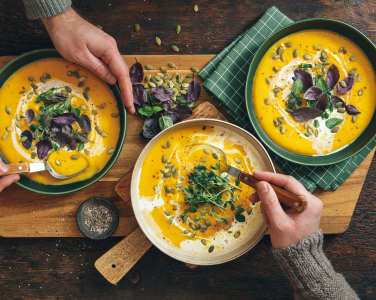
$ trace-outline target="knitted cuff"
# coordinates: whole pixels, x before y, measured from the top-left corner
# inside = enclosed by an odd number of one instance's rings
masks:
[[[295,299],[358,299],[358,297],[348,284],[342,275],[335,272],[322,250],[323,238],[323,234],[321,228],[317,232],[293,245],[280,249],[271,249],[274,256],[291,282],[294,289]]]
[[[72,4],[71,0],[22,0],[24,4],[26,11],[28,19],[32,20],[37,19],[48,18],[59,14],[67,10]]]

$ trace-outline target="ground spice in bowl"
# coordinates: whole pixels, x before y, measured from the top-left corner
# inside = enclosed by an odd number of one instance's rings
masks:
[[[83,212],[84,223],[89,227],[90,231],[94,232],[98,234],[105,233],[103,232],[107,231],[110,226],[112,221],[113,221],[113,217],[110,210],[106,207],[102,205],[97,206],[89,205],[91,206],[87,206]]]

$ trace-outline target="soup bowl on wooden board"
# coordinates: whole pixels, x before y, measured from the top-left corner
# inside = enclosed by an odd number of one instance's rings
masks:
[[[356,154],[368,146],[375,137],[376,131],[376,115],[374,111],[375,100],[365,93],[374,88],[374,84],[369,84],[368,90],[361,85],[363,79],[355,82],[353,90],[350,91],[351,95],[348,99],[351,99],[350,103],[345,104],[353,104],[363,109],[357,117],[358,121],[353,122],[352,116],[347,113],[342,125],[338,125],[340,135],[341,127],[351,128],[342,132],[343,146],[338,143],[341,139],[335,139],[336,135],[331,136],[336,144],[337,150],[334,146],[331,150],[317,154],[308,154],[301,150],[306,139],[303,135],[304,129],[298,134],[298,125],[303,129],[303,121],[295,127],[290,131],[285,119],[285,125],[280,125],[273,124],[274,120],[272,118],[283,117],[292,117],[290,112],[285,112],[286,104],[279,106],[278,115],[275,113],[273,105],[269,105],[270,101],[264,103],[265,92],[269,91],[268,95],[275,96],[276,101],[281,102],[272,102],[272,104],[287,101],[289,96],[283,96],[283,90],[275,94],[270,92],[275,87],[269,83],[276,77],[278,79],[278,72],[291,61],[296,57],[301,58],[305,52],[312,54],[312,49],[316,49],[320,53],[320,49],[313,45],[316,42],[312,42],[312,47],[299,48],[299,41],[295,40],[295,42],[286,46],[287,42],[288,36],[301,34],[302,31],[311,30],[334,33],[339,38],[350,40],[354,46],[354,51],[365,57],[370,67],[372,74],[361,74],[364,79],[367,75],[366,82],[373,82],[376,68],[376,47],[365,35],[353,27],[345,23],[339,21],[327,19],[310,19],[297,22],[283,28],[271,36],[263,43],[255,54],[249,69],[246,85],[246,92],[245,96],[248,115],[255,131],[262,142],[271,150],[279,156],[287,160],[301,165],[320,166],[334,164],[347,159]],[[334,49],[331,44],[336,42],[324,37],[321,43],[322,49],[333,49],[326,53],[333,59],[327,67],[328,69],[337,58],[340,71],[340,81],[352,73],[346,75],[346,69],[342,69],[342,66],[348,66],[347,72],[349,72],[353,65],[361,62],[361,59],[355,60],[350,59],[351,55],[351,49],[348,53],[343,51],[339,49]],[[279,59],[275,60],[269,55],[272,50],[280,40],[284,41],[283,48],[284,51],[282,55],[286,54],[286,62],[281,63]],[[257,72],[261,64],[264,68],[266,64],[262,62],[264,57],[275,63],[280,67],[274,70],[270,67],[262,69],[263,79],[256,78]],[[362,106],[361,101],[363,96],[370,97],[369,104],[367,107]],[[307,132],[309,140],[314,141],[314,137],[316,129],[312,127],[312,132]],[[300,147],[299,151],[292,150],[292,141],[296,136],[296,149]],[[326,120],[320,116],[318,123],[326,124]],[[262,108],[261,104],[260,95],[262,95],[262,105],[268,105],[272,108]],[[261,112],[258,116],[256,112],[260,112],[264,109],[262,113],[265,118],[260,122]],[[317,135],[321,132],[328,131],[328,126],[321,131],[321,126],[318,130]],[[281,138],[286,140],[285,147],[281,146]],[[294,49],[299,49],[297,56],[293,56]],[[270,118],[268,121],[269,128],[265,127],[266,118]],[[349,97],[345,94],[337,94],[342,98]],[[316,64],[310,70],[314,75]],[[351,141],[347,135],[347,131],[349,135],[355,136]],[[278,131],[284,126],[288,127],[283,129],[283,134]],[[336,85],[332,93],[339,91]],[[362,126],[361,130],[356,131],[357,126]],[[333,104],[334,112],[337,113],[337,109]],[[312,56],[313,61],[320,58]],[[293,137],[290,141],[289,146],[288,136]],[[373,78],[371,81],[367,81],[368,77]],[[329,101],[328,108],[332,105]],[[300,138],[303,143],[299,142],[298,138]],[[269,110],[269,116],[265,113]],[[300,45],[305,44],[303,40]],[[365,124],[365,117],[368,118]],[[306,60],[308,65],[310,60]],[[362,97],[358,96],[362,92]],[[342,57],[343,60],[338,59]],[[343,64],[339,65],[341,61]],[[346,138],[348,142],[345,143]]]
[[[165,130],[159,134],[150,142],[149,142],[140,155],[135,165],[131,182],[131,198],[133,210],[140,227],[144,233],[153,244],[163,252],[172,257],[183,262],[196,265],[212,265],[226,262],[235,259],[248,251],[255,246],[267,231],[267,227],[262,219],[262,215],[258,206],[253,209],[252,216],[255,219],[247,219],[250,225],[248,233],[245,229],[240,238],[241,242],[235,243],[229,248],[216,247],[214,251],[207,251],[211,244],[218,246],[220,238],[215,235],[219,232],[223,232],[228,233],[218,228],[214,236],[207,237],[208,244],[204,246],[200,242],[201,237],[188,240],[186,239],[178,245],[166,238],[158,224],[154,220],[152,216],[153,209],[158,212],[161,208],[161,214],[156,216],[158,220],[159,216],[167,226],[176,226],[178,238],[182,237],[184,233],[180,226],[184,224],[178,222],[183,222],[178,210],[176,217],[176,223],[167,225],[168,219],[162,210],[168,205],[159,202],[163,195],[155,193],[152,199],[143,197],[140,192],[141,188],[146,185],[150,187],[154,185],[153,178],[147,179],[143,174],[143,166],[144,162],[149,163],[150,159],[154,160],[154,153],[159,153],[154,163],[158,163],[163,164],[163,157],[160,163],[160,157],[162,153],[161,143],[165,143],[167,138],[170,139],[172,133],[176,133],[181,134],[192,128],[198,128],[204,130],[208,128],[220,129],[225,131],[233,136],[238,136],[254,149],[262,160],[264,170],[275,172],[273,164],[269,156],[264,148],[256,138],[246,131],[235,125],[222,121],[211,119],[200,119],[181,122]],[[175,141],[171,140],[171,147],[172,151],[179,151],[179,144],[175,144]],[[189,159],[184,161],[184,165],[177,164],[177,168],[186,168],[190,163]],[[192,243],[195,241],[195,246],[191,249],[186,248],[187,244],[182,244],[188,241]],[[167,202],[174,202],[179,199],[174,197],[184,193],[177,193]],[[150,205],[154,206],[152,210],[145,209],[145,200]],[[244,200],[249,205],[248,195]],[[236,223],[238,222],[233,221],[232,226]],[[179,173],[178,178],[183,173]],[[155,168],[159,168],[158,164]],[[150,152],[151,157],[148,156]]]
[[[118,114],[117,122],[119,123],[118,137],[114,137],[113,146],[113,152],[107,162],[103,163],[103,167],[94,172],[92,176],[79,181],[62,184],[51,184],[38,182],[22,175],[17,184],[27,189],[38,193],[56,195],[73,192],[87,187],[101,179],[111,168],[116,161],[122,149],[126,133],[126,113],[123,105],[119,88],[115,85],[109,85],[103,82],[103,89],[113,98],[104,100],[102,102],[108,102],[106,107],[117,108]],[[54,80],[54,72],[64,74],[71,69],[73,70],[72,64],[65,61],[61,55],[54,49],[42,49],[23,54],[17,57],[4,66],[0,72],[0,89],[4,87],[4,83],[21,69],[37,62],[41,62],[45,63],[50,59],[58,59],[59,65],[65,69],[54,70],[49,64],[49,69],[52,75],[51,82]],[[99,78],[87,70],[77,65],[74,69],[78,69],[94,77],[86,79],[92,82],[101,83]],[[4,154],[5,150],[0,148],[0,156],[5,163],[10,163]],[[27,75],[21,77],[27,90],[32,82],[27,82]],[[6,127],[10,121],[13,125],[14,119],[12,115],[12,119],[8,121],[4,121],[0,120],[2,127]],[[71,81],[75,83],[71,85],[72,89],[80,80],[71,75]],[[0,100],[1,106],[6,106],[6,99]],[[94,92],[94,89],[101,91],[102,84],[101,87],[93,88],[88,93]],[[94,101],[91,105],[88,99],[89,110],[94,108]],[[35,77],[39,77],[40,70],[36,69]],[[92,129],[91,132],[95,131],[96,124],[91,124]],[[86,83],[82,89],[86,88],[90,84]],[[61,62],[66,62],[67,65],[61,66]],[[60,80],[65,82],[65,80],[56,77],[57,81]],[[90,113],[88,110],[86,113],[90,117]],[[34,82],[39,83],[39,78]],[[93,155],[90,159],[94,159]],[[19,163],[15,161],[11,163]],[[99,110],[99,114],[101,109],[96,108]],[[108,120],[109,124],[112,121]],[[35,114],[38,115],[40,111]],[[73,80],[76,79],[77,83]],[[82,109],[81,113],[84,113]],[[26,120],[24,126],[26,126]]]

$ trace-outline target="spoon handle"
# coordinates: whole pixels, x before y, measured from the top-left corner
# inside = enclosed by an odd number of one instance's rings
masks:
[[[5,175],[17,174],[28,173],[30,172],[30,167],[29,163],[19,163],[17,164],[9,164],[7,165],[8,169],[8,171]]]
[[[296,195],[280,187],[273,184],[269,183],[273,188],[277,196],[279,201],[292,208],[295,208],[297,211],[302,212],[304,211],[307,205],[307,201]],[[257,189],[256,184],[260,181],[250,174],[243,172],[242,171],[239,175],[238,179],[245,184],[256,189]]]

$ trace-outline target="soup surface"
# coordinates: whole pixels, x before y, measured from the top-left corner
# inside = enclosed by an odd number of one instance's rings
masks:
[[[72,175],[88,167],[82,174],[66,180],[60,180],[53,177],[47,171],[24,175],[33,180],[44,184],[59,185],[85,180],[100,172],[110,159],[118,140],[120,129],[119,112],[116,101],[108,85],[87,69],[69,62],[63,59],[48,59],[37,61],[22,68],[14,73],[4,84],[0,90],[0,150],[8,163],[31,162],[49,162],[53,170],[62,175]],[[23,136],[28,137],[29,141],[21,142]]]
[[[374,113],[376,100],[374,96],[376,92],[376,83],[375,74],[371,64],[367,57],[357,45],[348,39],[336,33],[323,30],[307,30],[292,34],[280,40],[268,50],[259,65],[255,75],[253,87],[253,103],[256,116],[263,130],[276,144],[289,151],[304,155],[324,155],[338,150],[352,143],[365,129],[369,123]],[[293,88],[296,80],[305,78],[308,72],[311,83],[304,82],[305,86],[297,92]],[[302,116],[302,111],[297,109],[310,107],[310,116]],[[338,76],[332,90],[330,85],[334,75]],[[307,94],[307,90],[313,87],[315,93]],[[312,108],[321,108],[320,116]]]
[[[190,255],[207,256],[214,256],[223,254],[246,243],[260,227],[263,222],[259,204],[253,205],[249,202],[249,197],[255,190],[229,177],[226,173],[222,173],[226,165],[223,157],[216,155],[217,151],[209,145],[220,148],[226,153],[228,164],[252,174],[254,170],[266,170],[265,164],[257,151],[243,138],[221,127],[215,126],[194,126],[183,129],[176,130],[160,140],[147,155],[142,165],[142,169],[140,173],[138,194],[142,216],[161,240],[178,250]],[[217,190],[214,185],[220,186]]]

